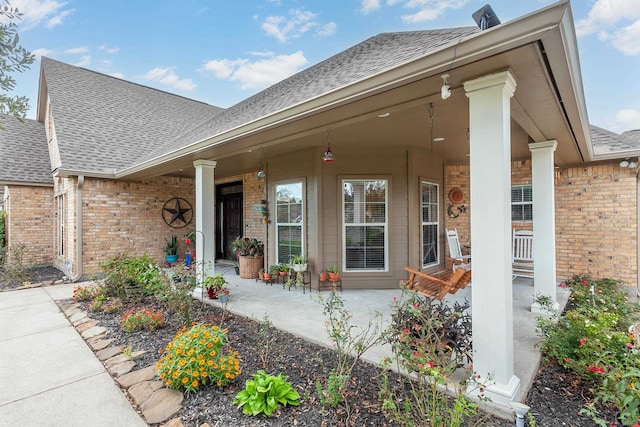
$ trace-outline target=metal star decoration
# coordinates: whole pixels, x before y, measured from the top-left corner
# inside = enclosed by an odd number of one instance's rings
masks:
[[[183,198],[174,197],[166,202],[163,207],[162,212],[163,219],[167,225],[173,228],[183,228],[191,222],[192,214],[192,208],[189,202]]]

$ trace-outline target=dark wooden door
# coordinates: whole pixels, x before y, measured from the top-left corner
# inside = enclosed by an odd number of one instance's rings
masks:
[[[242,186],[241,185],[227,186],[218,189],[217,215],[217,219],[219,242],[217,249],[217,258],[228,259],[234,259],[234,255],[229,247],[232,241],[238,237],[243,235],[243,225],[242,221],[243,207],[243,201]]]

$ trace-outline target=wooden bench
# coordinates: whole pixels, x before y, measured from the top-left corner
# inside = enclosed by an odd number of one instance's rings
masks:
[[[513,279],[519,277],[534,278],[533,239],[533,232],[528,230],[513,230],[512,255],[512,271]]]
[[[406,285],[406,289],[423,294],[432,299],[437,300],[441,300],[445,297],[447,293],[454,294],[459,290],[464,288],[471,282],[471,271],[463,268],[459,268],[454,271],[450,268],[435,273],[427,274],[405,266],[405,270],[409,272],[410,276]]]

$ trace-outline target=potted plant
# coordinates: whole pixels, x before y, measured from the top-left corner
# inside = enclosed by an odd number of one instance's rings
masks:
[[[319,273],[319,280],[320,282],[324,282],[328,280],[328,272],[325,270],[324,270]]]
[[[264,278],[265,269],[264,268],[260,268],[258,273],[259,277],[257,277],[261,280],[265,279]]]
[[[207,291],[209,298],[213,299],[217,299],[220,295],[224,294],[228,295],[228,290],[225,286],[229,284],[226,280],[222,274],[214,276],[207,276],[203,282],[203,286]]]
[[[244,237],[238,237],[232,242],[231,247],[235,252],[239,262],[239,270],[241,278],[258,278],[258,271],[263,266],[264,254],[264,243],[261,241],[254,238]]]
[[[302,255],[293,255],[291,258],[291,265],[294,271],[298,272],[302,272],[307,270],[308,266],[308,259]]]
[[[170,240],[165,239],[166,243],[164,250],[166,256],[165,258],[166,262],[171,263],[175,263],[178,259],[178,247],[177,236],[173,235]]]
[[[331,281],[335,281],[339,280],[340,276],[339,275],[340,271],[337,265],[332,265],[326,268],[329,276],[329,280]]]
[[[288,265],[283,263],[284,264],[279,264],[278,269],[279,270],[278,272],[281,277],[284,277],[288,275],[290,269]]]

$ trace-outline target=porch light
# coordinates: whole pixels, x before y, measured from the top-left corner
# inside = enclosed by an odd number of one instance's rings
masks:
[[[449,74],[443,74],[441,77],[443,81],[443,85],[441,89],[441,98],[444,100],[448,99],[451,95],[451,88],[447,80],[449,76]]]
[[[327,148],[322,157],[323,162],[328,163],[333,162],[334,160],[333,154],[330,147],[331,137],[331,130],[327,128]]]
[[[634,169],[637,167],[638,167],[638,162],[627,158],[619,163],[619,166],[623,168],[627,168]]]

